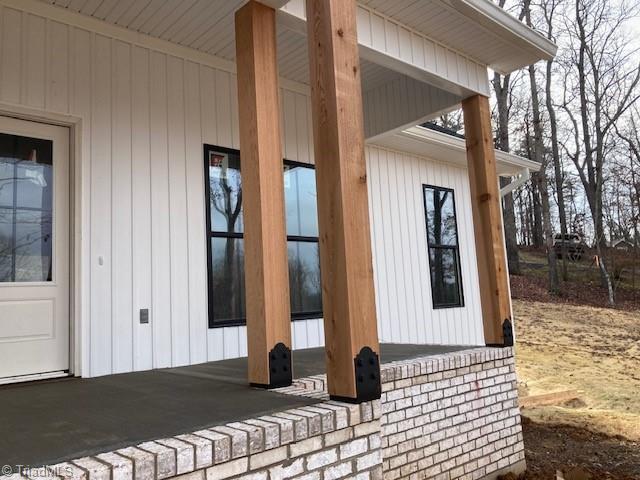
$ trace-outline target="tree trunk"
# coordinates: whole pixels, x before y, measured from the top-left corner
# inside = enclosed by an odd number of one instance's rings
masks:
[[[533,126],[534,134],[533,151],[535,160],[541,164],[541,169],[536,176],[541,203],[541,210],[543,223],[544,237],[549,270],[549,291],[553,294],[559,294],[559,282],[556,257],[553,247],[553,239],[550,212],[549,197],[546,172],[546,161],[544,158],[544,148],[538,90],[535,73],[535,67],[531,64],[529,71],[533,117]]]
[[[567,220],[563,187],[563,179],[564,175],[559,151],[558,130],[556,115],[552,99],[552,67],[553,61],[549,60],[546,66],[546,107],[548,112],[551,134],[551,148],[554,170],[555,181],[557,193],[557,200],[559,216],[560,228],[563,240],[567,237]],[[563,241],[561,243],[562,267],[562,277],[564,281],[568,280],[567,258],[568,254],[567,249],[567,243]]]
[[[497,99],[498,117],[498,123],[496,147],[500,150],[506,152],[510,152],[510,144],[508,123],[509,123],[509,94],[510,74],[502,77],[497,73],[494,73],[494,77],[492,82]],[[511,192],[502,199],[504,231],[509,274],[520,275],[521,271],[520,267],[514,204],[513,194]],[[509,179],[500,178],[500,183],[501,187],[505,186],[509,183]]]

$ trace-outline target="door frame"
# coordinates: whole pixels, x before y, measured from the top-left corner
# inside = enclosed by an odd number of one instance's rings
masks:
[[[83,328],[83,320],[82,311],[85,304],[84,297],[85,292],[82,283],[83,259],[81,254],[83,233],[82,214],[82,197],[81,192],[82,178],[82,146],[81,142],[82,134],[82,118],[72,115],[55,113],[8,103],[0,102],[0,116],[14,118],[19,120],[65,127],[69,129],[69,216],[69,237],[70,241],[69,260],[69,329],[69,376],[81,376],[84,365],[84,359],[89,357],[83,346],[90,344],[82,340],[88,333],[88,328]]]

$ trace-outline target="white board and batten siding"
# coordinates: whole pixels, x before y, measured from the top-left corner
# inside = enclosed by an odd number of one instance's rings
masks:
[[[81,180],[82,210],[76,217],[84,234],[82,244],[84,297],[81,301],[82,375],[90,376],[183,365],[246,355],[246,327],[207,329],[207,275],[203,143],[239,149],[236,81],[234,73],[25,12],[0,5],[0,103],[81,117]],[[310,107],[308,95],[282,88],[283,144],[286,158],[302,162],[312,162]],[[320,319],[294,323],[293,334],[295,347],[318,346],[323,337]],[[139,309],[150,308],[151,324],[139,324]]]
[[[483,345],[484,341],[470,195],[467,169],[373,146],[367,146],[367,176],[369,180],[369,200],[379,336],[382,342],[452,345]],[[456,308],[433,309],[432,303],[423,184],[453,189],[455,197],[464,306]]]
[[[83,238],[80,244],[82,297],[79,301],[80,374],[87,377],[155,368],[172,367],[246,355],[246,327],[207,329],[207,271],[203,143],[239,149],[236,80],[231,68],[218,67],[218,61],[198,61],[199,55],[178,56],[175,50],[132,40],[106,31],[100,33],[0,4],[0,103],[7,111],[13,106],[81,118],[78,191],[82,208],[74,214]],[[473,251],[468,187],[464,171],[403,157],[370,147],[368,151],[378,310],[382,341],[481,344],[482,338]],[[461,236],[466,308],[434,312],[430,308],[430,293],[421,191],[421,182],[456,187]],[[282,145],[285,159],[313,163],[310,101],[305,89],[283,83],[281,90]],[[324,338],[322,320],[292,322],[293,348],[321,346]],[[139,324],[139,310],[150,309],[150,324]],[[401,216],[391,215],[403,201],[411,202]]]

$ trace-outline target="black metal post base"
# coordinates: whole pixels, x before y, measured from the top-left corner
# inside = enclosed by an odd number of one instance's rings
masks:
[[[501,348],[514,347],[514,342],[513,327],[510,319],[506,318],[502,324],[503,336],[503,344],[487,344],[487,346],[492,347]]]
[[[333,400],[350,403],[360,403],[375,400],[381,398],[381,387],[380,364],[378,354],[369,347],[365,345],[354,359],[354,371],[356,383],[356,398],[333,395],[329,396]]]
[[[292,383],[292,373],[291,352],[289,348],[280,342],[273,347],[269,354],[269,374],[270,384],[249,383],[252,387],[268,389],[280,388],[290,386]]]

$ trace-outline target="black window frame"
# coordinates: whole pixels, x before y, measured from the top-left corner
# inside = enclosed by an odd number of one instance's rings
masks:
[[[432,294],[432,308],[435,310],[457,308],[464,308],[465,304],[464,299],[464,295],[462,269],[460,258],[460,243],[457,217],[457,212],[454,189],[450,188],[427,184],[422,184],[422,191],[425,219],[425,231],[427,240],[429,265],[429,276]],[[452,201],[456,236],[456,245],[432,244],[429,235],[429,219],[427,205],[427,191],[429,189],[441,192],[450,193]],[[434,284],[431,273],[431,249],[436,249],[451,250],[455,251],[456,261],[456,273],[459,295],[459,301],[454,303],[447,303],[440,304],[436,303],[434,292]]]
[[[225,238],[244,239],[244,233],[232,232],[213,232],[211,224],[210,188],[209,165],[209,152],[213,151],[225,154],[237,155],[241,159],[240,150],[208,144],[203,144],[206,221],[207,261],[208,325],[208,329],[238,326],[246,326],[246,316],[240,318],[229,320],[214,320],[215,316],[213,302],[210,294],[213,283],[212,258],[212,249],[211,242],[212,238]],[[323,310],[297,313],[292,312],[291,317],[292,322],[304,320],[323,318]],[[287,235],[287,243],[294,242],[317,243],[319,247],[319,237],[307,236]],[[283,158],[283,173],[284,175],[284,166],[308,168],[315,171],[315,165],[301,162],[294,161]]]

